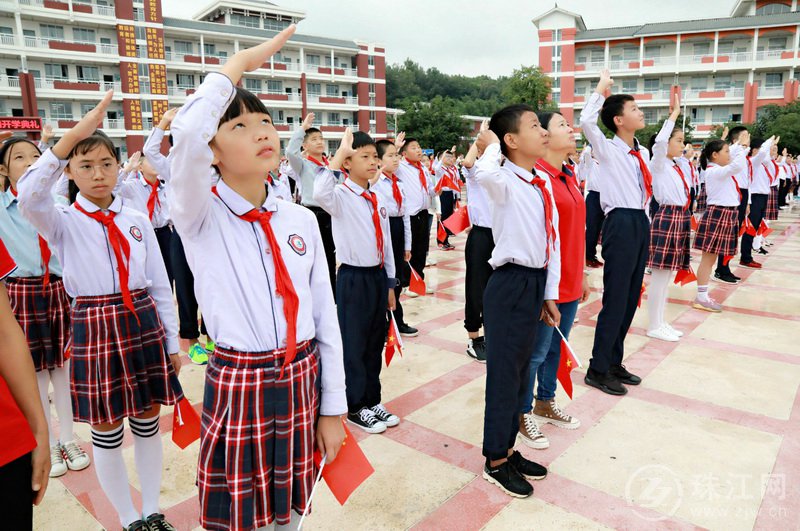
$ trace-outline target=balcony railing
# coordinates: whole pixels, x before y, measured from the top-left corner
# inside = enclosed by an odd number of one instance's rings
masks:
[[[73,12],[80,13],[95,14],[112,18],[116,16],[115,8],[112,6],[104,6],[98,5],[88,2],[79,2],[75,1],[71,3]],[[29,6],[46,8],[45,0],[19,0],[19,4]]]
[[[124,120],[120,119],[109,119],[107,118],[103,120],[103,129],[125,129]]]
[[[784,97],[784,87],[781,85],[774,85],[770,86],[766,85],[764,86],[760,86],[758,96],[761,97]]]

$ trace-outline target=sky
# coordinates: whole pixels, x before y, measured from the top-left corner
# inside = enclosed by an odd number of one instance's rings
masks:
[[[533,0],[404,0],[399,2],[366,0],[272,0],[276,5],[306,11],[306,18],[298,26],[298,33],[385,44],[388,64],[400,63],[409,57],[426,68],[435,67],[448,74],[501,76],[511,74],[514,68],[538,63],[538,31],[530,20],[554,7],[553,1]],[[687,9],[687,2],[674,0],[561,0],[558,6],[583,16],[587,29],[679,20],[728,17],[737,0],[704,0]],[[161,0],[165,16],[186,18],[193,15],[207,0]]]

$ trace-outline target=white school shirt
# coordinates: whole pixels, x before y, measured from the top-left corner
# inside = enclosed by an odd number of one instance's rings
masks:
[[[388,288],[394,288],[396,284],[395,267],[393,255],[387,208],[378,200],[378,209],[383,241],[383,259],[382,263],[378,250],[371,202],[361,195],[365,190],[349,178],[342,183],[337,184],[334,172],[321,166],[318,170],[319,175],[315,180],[314,199],[327,212],[331,215],[333,240],[336,246],[337,262],[358,267],[372,267],[381,265],[385,267],[388,279]]]
[[[470,223],[474,226],[478,226],[492,229],[492,214],[489,199],[486,192],[475,178],[476,168],[475,164],[469,168],[465,168],[466,175],[467,197],[468,212]]]
[[[706,169],[701,174],[705,180],[708,204],[726,207],[739,206],[741,200],[736,189],[737,182],[734,176],[747,167],[747,149],[735,143],[730,149],[730,163],[723,167],[713,163],[709,163]],[[767,152],[760,152],[755,156],[751,160],[755,168],[766,156]],[[757,193],[751,185],[750,193]]]
[[[598,126],[597,122],[601,108],[606,98],[594,91],[581,114],[580,125],[584,134],[592,146],[594,158],[598,160],[601,177],[597,179],[597,187],[600,194],[600,202],[605,214],[616,208],[623,208],[645,210],[646,192],[639,163],[636,157],[630,154],[631,148],[618,135],[611,140],[607,139]],[[649,159],[649,152],[635,140],[645,164]]]
[[[73,207],[56,202],[51,194],[54,185],[68,161],[59,159],[48,149],[28,170],[18,183],[20,213],[44,236],[62,266],[64,286],[70,297],[111,295],[121,293],[116,260],[103,225]],[[130,246],[128,290],[147,289],[154,300],[165,331],[169,353],[179,352],[177,319],[168,277],[155,233],[147,216],[123,204],[122,198],[116,195],[108,209],[116,214],[114,221],[126,238]],[[99,211],[98,206],[78,194],[76,202],[89,213]]]
[[[750,193],[766,195],[770,193],[770,180],[769,175],[774,173],[769,154],[771,143],[768,138],[761,147],[756,155],[751,158],[751,162],[753,167],[753,179],[750,188]]]
[[[398,207],[397,203],[394,198],[392,183],[391,178],[382,172],[380,177],[376,183],[370,189],[378,195],[379,201],[386,207],[389,217],[402,217],[404,229],[404,251],[411,251],[411,240],[410,217],[407,212],[406,201],[406,197],[404,189],[404,184],[398,180],[398,187],[400,191],[402,200],[402,208]]]
[[[170,169],[170,155],[164,156],[161,151],[162,142],[166,132],[157,126],[150,132],[142,150],[144,155],[148,162],[158,174],[160,178],[169,182],[171,176]]]
[[[693,178],[691,162],[684,157],[680,156],[675,158],[674,161],[680,168],[684,173],[688,185],[691,191],[692,189],[696,190],[699,186],[699,179],[696,173],[695,173]],[[655,158],[655,154],[653,154],[652,158]],[[656,200],[660,202],[657,197]],[[655,183],[654,186],[655,189]]]
[[[279,174],[273,172],[270,176],[272,179],[272,184],[270,185],[268,180],[266,181],[270,189],[270,193],[275,195],[276,198],[291,202],[293,201],[291,189],[287,181],[287,178]]]
[[[39,243],[39,234],[35,227],[21,215],[17,199],[10,187],[4,192],[0,192],[0,238],[5,244],[9,253],[17,265],[17,269],[8,276],[12,278],[33,277],[45,275]],[[53,252],[48,265],[50,274],[61,277],[62,273],[61,265]],[[66,204],[66,199],[62,196],[54,195],[54,201]]]
[[[309,207],[321,207],[314,198],[314,188],[319,166],[306,158],[300,153],[305,135],[305,130],[299,125],[290,139],[285,152],[291,167],[294,172],[299,179],[296,178],[296,183],[300,191],[301,201],[301,205]],[[337,183],[340,179],[337,175]]]
[[[658,205],[685,206],[687,202],[687,188],[691,189],[691,174],[685,173],[682,179],[676,168],[684,171],[676,162],[667,158],[669,139],[676,123],[668,119],[664,123],[656,138],[653,148],[652,157],[648,165],[653,179],[653,193]],[[688,187],[684,189],[684,178]]]
[[[776,168],[774,163],[778,163],[773,159],[769,158],[765,163],[768,173],[771,177],[771,182],[770,187],[775,188],[779,187],[781,178],[780,177],[780,165]]]
[[[120,183],[117,189],[118,193],[123,199],[124,204],[140,212],[149,217],[147,204],[151,191],[150,183],[147,182],[143,175],[133,171],[124,181]],[[167,194],[167,188],[164,182],[159,179],[157,182],[158,190],[158,200],[155,205],[153,216],[151,222],[154,228],[162,228],[168,226],[170,222],[169,211],[169,206]]]
[[[540,175],[550,193],[553,216],[552,222],[556,235],[555,241],[550,243],[550,257],[547,263],[548,240],[546,235],[543,197],[537,188],[529,183],[535,178],[531,172],[517,166],[507,159],[502,166],[500,144],[495,143],[488,145],[483,155],[476,163],[475,179],[484,188],[491,203],[493,237],[495,244],[489,264],[495,269],[507,263],[511,263],[531,268],[547,268],[547,275],[544,300],[558,300],[561,269],[558,230],[559,219],[550,181],[546,175]]]
[[[420,181],[418,169],[410,164],[404,157],[401,161],[395,174],[404,185],[406,196],[408,202],[407,211],[410,216],[414,216],[424,210],[428,210],[431,205],[431,198],[435,196],[435,189],[434,180],[424,165],[422,165],[425,178],[425,187]]]
[[[187,99],[172,124],[175,142],[172,151],[171,205],[173,222],[181,237],[188,261],[194,275],[194,288],[209,334],[222,346],[243,352],[265,352],[286,346],[286,328],[282,299],[276,295],[275,271],[265,234],[258,223],[247,223],[236,215],[247,213],[254,207],[220,179],[217,186],[218,198],[206,184],[215,172],[212,167],[213,155],[208,143],[217,132],[218,117],[222,116],[236,93],[229,78],[219,73],[209,73],[196,92]],[[338,415],[347,412],[341,335],[331,289],[327,264],[318,224],[313,213],[302,207],[268,194],[262,209],[273,212],[271,224],[299,299],[297,326],[297,343],[315,338],[319,347],[322,389],[321,415]]]

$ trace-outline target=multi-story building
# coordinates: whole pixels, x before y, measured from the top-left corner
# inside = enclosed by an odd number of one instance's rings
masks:
[[[650,124],[669,114],[670,95],[673,86],[680,86],[685,111],[695,126],[695,138],[706,138],[715,125],[729,121],[754,122],[765,105],[790,103],[799,97],[796,69],[800,63],[800,14],[797,10],[797,0],[738,0],[728,18],[722,18],[656,23],[624,27],[587,29],[580,15],[556,7],[534,19],[539,35],[539,66],[553,78],[553,99],[567,118],[577,124],[580,112],[594,87],[601,69],[608,68],[616,81],[613,91],[633,94]]]
[[[304,19],[304,12],[254,0],[215,0],[191,18],[162,17],[161,0],[0,0],[0,116],[40,116],[61,134],[97,103],[106,89],[114,89],[114,99],[102,126],[120,149],[121,156],[141,148],[145,137],[167,108],[181,105],[208,73],[217,70],[227,57],[239,50],[263,42],[288,25]],[[280,53],[243,78],[242,86],[258,95],[271,111],[283,144],[308,111],[316,114],[316,124],[328,140],[328,148],[333,152],[347,125],[383,138],[386,134],[385,48],[374,44],[295,33]]]

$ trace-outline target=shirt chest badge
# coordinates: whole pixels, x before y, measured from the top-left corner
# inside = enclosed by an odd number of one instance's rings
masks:
[[[380,209],[380,213],[381,217],[385,219],[387,216],[387,211],[385,207],[381,207]]]
[[[143,238],[143,236],[141,230],[136,226],[131,226],[129,230],[129,231],[131,235],[137,242],[141,242]]]
[[[300,256],[305,255],[307,251],[307,247],[305,242],[303,238],[296,234],[291,234],[288,239],[288,243],[293,250]]]

